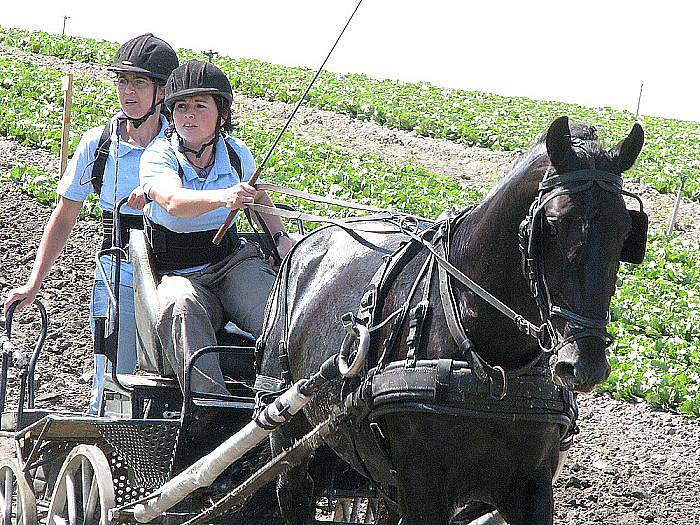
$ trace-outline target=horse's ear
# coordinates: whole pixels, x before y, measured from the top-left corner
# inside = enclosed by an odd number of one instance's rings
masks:
[[[550,126],[547,132],[546,139],[546,144],[547,150],[551,163],[557,171],[562,171],[565,166],[565,160],[570,159],[573,152],[571,138],[571,132],[569,126],[569,121],[568,116],[563,116],[556,119]]]
[[[643,129],[639,123],[635,123],[629,135],[609,151],[614,163],[615,172],[620,174],[626,171],[632,167],[641,151],[644,141],[644,133]]]

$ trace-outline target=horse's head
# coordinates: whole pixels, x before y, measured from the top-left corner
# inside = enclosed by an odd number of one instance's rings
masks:
[[[629,246],[645,242],[634,236],[635,225],[639,226],[639,212],[628,210],[623,199],[620,175],[632,167],[642,148],[644,136],[641,126],[635,124],[629,135],[611,150],[605,150],[597,139],[595,127],[581,125],[569,126],[568,117],[561,117],[552,123],[546,135],[546,146],[552,167],[540,186],[539,196],[531,211],[530,235],[532,248],[530,270],[535,276],[531,284],[537,288],[538,304],[544,316],[549,319],[555,351],[552,360],[553,381],[574,391],[586,392],[607,379],[610,369],[605,350],[611,340],[605,330],[609,317],[610,301],[615,289],[620,260],[632,260],[629,251],[640,250],[643,258],[643,246]]]

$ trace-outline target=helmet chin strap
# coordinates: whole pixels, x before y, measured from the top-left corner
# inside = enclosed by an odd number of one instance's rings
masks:
[[[219,131],[220,128],[217,126],[215,133],[212,139],[204,144],[197,150],[186,147],[182,139],[179,134],[177,134],[178,140],[178,148],[180,152],[185,153],[193,153],[197,159],[201,158],[201,157],[208,146],[215,144],[218,140],[220,134]]]

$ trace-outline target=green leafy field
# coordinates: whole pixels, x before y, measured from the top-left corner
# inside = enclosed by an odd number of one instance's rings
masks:
[[[398,129],[413,130],[422,135],[444,138],[470,145],[503,150],[527,149],[555,117],[568,114],[575,121],[595,123],[604,142],[612,144],[625,137],[634,122],[633,113],[605,108],[589,108],[572,104],[534,100],[522,97],[506,97],[482,92],[447,89],[425,83],[406,83],[389,80],[377,80],[358,74],[343,75],[324,72],[307,97],[310,105],[374,121]],[[641,116],[640,120],[646,130],[647,142],[635,169],[635,175],[662,192],[670,193],[677,191],[681,174],[689,175],[684,192],[691,199],[700,200],[700,123]],[[259,61],[218,56],[215,61],[229,76],[236,91],[250,96],[295,103],[314,74],[305,68],[289,67]],[[119,46],[112,42],[0,27],[0,42],[34,52],[85,62],[108,64]],[[181,59],[205,57],[190,50],[179,50]]]
[[[656,237],[650,241],[647,259],[641,266],[623,265],[619,277],[618,290],[613,303],[611,329],[618,338],[611,352],[613,375],[602,388],[621,398],[645,400],[652,404],[694,416],[700,416],[700,248],[697,241]],[[334,146],[301,140],[289,135],[281,144],[266,170],[267,180],[315,192],[433,217],[447,207],[462,206],[480,200],[482,193],[464,190],[455,180],[429,173],[418,167],[393,165],[365,155],[361,160]],[[59,152],[61,113],[60,72],[35,66],[21,61],[0,59],[0,135],[14,137],[29,145]],[[117,105],[113,87],[93,80],[79,79],[75,93],[72,142],[75,147],[79,136],[87,129],[101,124]],[[4,174],[47,205],[55,200],[55,177],[34,168],[23,166]],[[236,134],[248,143],[253,151],[265,151],[277,130],[268,127],[262,119],[241,122]],[[309,212],[338,213],[310,203],[300,207]],[[83,214],[95,216],[99,212],[92,200]]]
[[[410,211],[428,217],[437,215],[446,208],[463,206],[481,198],[481,193],[463,188],[455,179],[428,172],[419,167],[390,164],[366,154],[360,160],[337,147],[298,139],[290,134],[285,138],[269,161],[265,171],[266,180],[344,198],[351,198],[363,202],[380,202],[398,211]],[[60,71],[37,67],[30,63],[17,60],[0,59],[0,94],[0,135],[13,137],[25,144],[50,150],[57,154],[60,146],[62,103]],[[91,79],[79,78],[75,91],[71,133],[71,154],[76,146],[82,133],[93,127],[102,125],[118,105],[113,86]],[[278,130],[269,128],[264,122],[248,120],[240,123],[235,133],[255,151],[266,151]],[[307,211],[320,211],[326,208],[311,204]]]

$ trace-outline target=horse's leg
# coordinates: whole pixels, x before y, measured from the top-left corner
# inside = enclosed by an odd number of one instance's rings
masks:
[[[451,514],[449,506],[444,499],[445,490],[439,480],[441,479],[440,473],[427,462],[416,470],[415,459],[405,468],[396,467],[399,481],[399,502],[401,518],[400,525],[448,525]]]
[[[447,509],[449,508],[437,497],[426,500],[419,498],[411,498],[406,500],[407,504],[402,517],[399,523],[401,525],[449,525],[450,514]]]
[[[282,517],[288,525],[304,525],[307,521],[309,516],[313,515],[314,493],[314,481],[309,474],[308,468],[309,460],[307,459],[299,465],[291,469],[287,473],[280,476],[277,483],[277,497]],[[292,445],[294,441],[303,435],[303,427],[308,426],[304,420],[303,424],[298,418],[303,416],[297,415],[297,417],[273,433],[270,438],[270,443],[273,456],[277,456]]]
[[[553,494],[551,472],[546,468],[533,473],[503,506],[499,506],[499,510],[510,525],[553,525]]]

